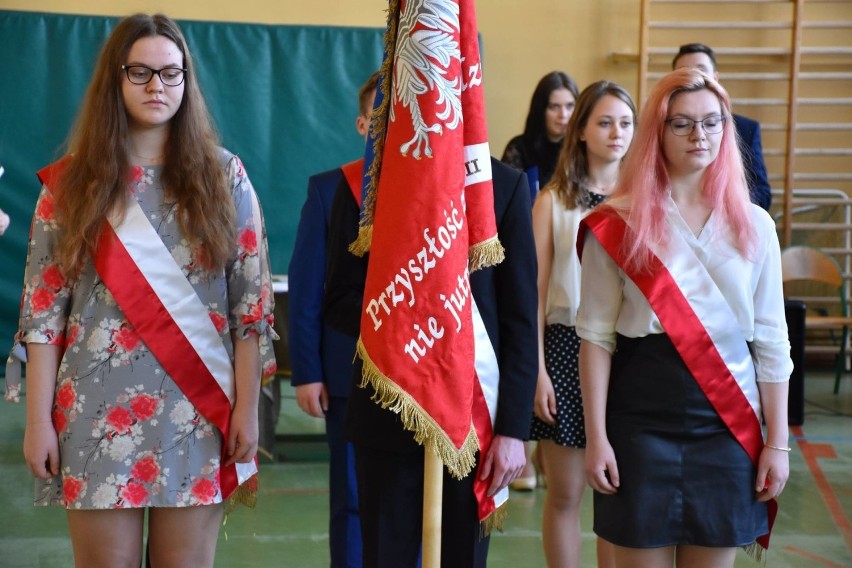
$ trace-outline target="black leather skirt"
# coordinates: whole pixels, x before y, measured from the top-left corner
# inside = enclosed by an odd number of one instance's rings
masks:
[[[686,367],[667,335],[652,335],[644,338],[618,337],[611,373],[607,409],[607,433],[614,450],[620,477],[618,494],[611,496],[594,493],[594,531],[601,537],[620,546],[646,548],[686,544],[710,547],[747,546],[768,531],[766,503],[757,503],[754,487],[757,468],[724,424]]]

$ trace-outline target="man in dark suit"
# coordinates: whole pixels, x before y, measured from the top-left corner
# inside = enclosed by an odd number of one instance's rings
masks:
[[[323,298],[325,286],[327,237],[331,221],[331,208],[335,192],[340,182],[347,183],[344,172],[350,165],[310,176],[306,201],[302,209],[293,252],[288,270],[288,333],[292,372],[292,384],[295,388],[298,406],[307,414],[325,419],[330,454],[329,473],[329,542],[332,567],[361,567],[361,540],[353,450],[343,437],[343,419],[349,392],[355,339],[323,325]],[[356,120],[356,129],[361,136],[367,135],[379,73],[374,73],[359,90],[359,115]],[[354,168],[360,175],[360,167],[353,163]]]
[[[734,123],[739,140],[739,145],[750,190],[752,201],[768,211],[771,204],[771,188],[769,184],[762,149],[760,125],[757,121],[734,113]],[[681,45],[672,63],[672,68],[676,69],[684,67],[696,68],[711,76],[718,81],[719,77],[715,55],[712,49],[704,44],[696,43]]]
[[[536,257],[530,217],[529,188],[525,175],[492,158],[495,216],[499,238],[507,253],[502,264],[474,272],[470,277],[472,292],[497,356],[500,375],[494,441],[484,462],[492,461],[492,490],[502,489],[520,474],[524,463],[523,440],[528,439],[537,375],[537,319]],[[375,567],[412,568],[417,565],[421,545],[424,450],[403,427],[399,416],[372,401],[373,387],[361,388],[361,360],[355,364],[345,432],[355,447],[365,566]],[[359,209],[348,189],[341,183],[332,209],[332,229],[329,239],[327,287],[325,311],[327,325],[354,338],[359,335],[362,303],[368,259],[354,256],[347,249],[357,236]],[[473,491],[473,476],[482,472],[475,470],[461,481],[444,472],[443,493],[441,567],[485,566],[489,539],[480,537],[476,498]]]

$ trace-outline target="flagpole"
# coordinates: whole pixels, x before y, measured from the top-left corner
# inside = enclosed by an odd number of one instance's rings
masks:
[[[443,477],[443,464],[441,458],[432,450],[426,447],[424,463],[424,490],[423,513],[422,568],[440,568],[441,562],[442,493]]]

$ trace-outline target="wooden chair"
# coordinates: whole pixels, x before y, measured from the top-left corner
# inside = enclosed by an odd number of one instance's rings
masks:
[[[817,314],[810,310],[806,316],[805,330],[817,330],[840,331],[840,339],[837,352],[834,393],[838,394],[841,377],[846,368],[846,355],[849,338],[849,330],[852,324],[847,301],[845,279],[838,263],[830,256],[816,248],[807,246],[792,246],[783,250],[781,256],[782,281],[785,285],[785,297],[787,293],[787,284],[795,281],[820,283],[835,289],[840,301],[840,316]]]

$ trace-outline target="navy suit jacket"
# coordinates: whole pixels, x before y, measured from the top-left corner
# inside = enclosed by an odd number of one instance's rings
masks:
[[[740,151],[742,155],[747,180],[750,190],[751,200],[766,210],[770,208],[772,197],[762,150],[760,127],[759,122],[734,113],[734,123],[738,137]]]
[[[500,376],[495,433],[519,439],[528,439],[538,370],[537,345],[537,263],[531,223],[529,188],[526,175],[492,158],[495,216],[499,238],[506,251],[506,259],[499,265],[475,271],[470,278],[472,291],[497,357]],[[354,338],[359,335],[363,294],[368,258],[353,256],[346,248],[357,237],[359,208],[344,182],[339,186],[333,207],[332,230],[329,239],[329,257],[326,300],[326,323]],[[371,387],[361,388],[361,362],[359,358],[351,377],[354,385],[348,403],[345,433],[349,441],[389,451],[414,451],[418,449],[411,432],[404,430],[397,414],[382,408],[369,398],[374,392]]]
[[[337,168],[309,177],[307,198],[302,209],[293,251],[288,270],[288,336],[292,370],[292,382],[294,386],[324,381],[330,396],[345,397],[349,395],[351,384],[352,363],[355,347],[355,338],[332,329],[323,324],[323,302],[326,274],[327,243],[331,218],[331,210],[335,192],[341,181],[348,190],[341,168]]]

